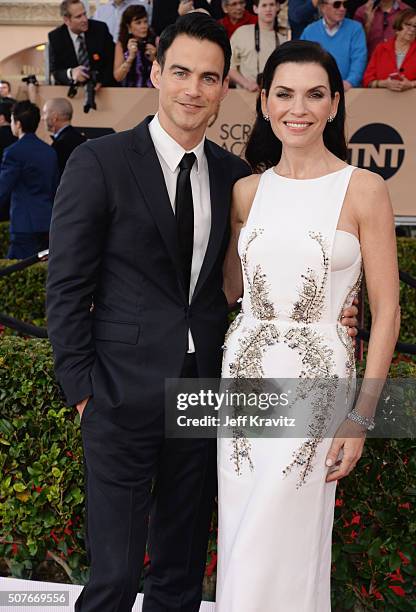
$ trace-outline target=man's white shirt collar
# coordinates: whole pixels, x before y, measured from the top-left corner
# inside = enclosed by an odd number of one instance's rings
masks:
[[[78,38],[79,34],[77,34],[73,33],[71,29],[67,26],[69,34],[74,45],[76,50],[78,51]],[[80,34],[84,41],[85,43],[85,37],[84,33],[82,33]]]
[[[338,31],[342,25],[344,19],[343,19],[337,24],[331,28],[329,26],[326,21],[324,17],[323,18],[322,17],[323,21],[324,28],[329,36],[334,36]]]
[[[204,154],[204,150],[205,136],[198,145],[189,151],[187,151],[172,138],[164,129],[161,125],[157,113],[149,124],[150,134],[156,149],[172,172],[175,172],[185,153],[194,153],[196,157],[196,165],[195,170],[199,175]]]

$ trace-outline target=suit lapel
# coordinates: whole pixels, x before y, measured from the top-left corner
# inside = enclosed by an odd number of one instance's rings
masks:
[[[157,226],[178,275],[184,299],[186,298],[182,283],[182,276],[175,218],[170,201],[161,167],[148,129],[148,125],[152,117],[148,117],[133,130],[133,141],[131,149],[132,155],[126,156],[138,187],[151,214]]]
[[[216,154],[211,146],[209,141],[206,141],[205,148],[205,153],[207,158],[209,173],[210,196],[211,204],[211,229],[207,248],[204,259],[193,295],[193,301],[207,279],[216,259],[223,239],[229,213],[229,203],[225,201],[225,191],[224,187],[227,183],[227,178],[220,159]]]
[[[72,59],[70,63],[74,66],[78,66],[78,60],[75,47],[73,43],[67,27],[66,25],[62,25],[63,31],[64,43],[67,49],[69,57],[71,55],[72,55]]]

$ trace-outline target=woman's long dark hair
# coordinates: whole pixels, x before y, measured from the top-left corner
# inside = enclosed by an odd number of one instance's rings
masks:
[[[131,23],[135,20],[139,20],[144,18],[148,18],[147,12],[144,6],[140,5],[131,5],[125,9],[122,15],[119,31],[119,40],[122,46],[123,52],[126,53],[128,48],[128,40],[132,37],[128,30]],[[138,55],[140,54],[142,64],[144,72],[143,77],[143,86],[146,86],[146,83],[150,74],[152,64],[144,55],[143,45],[140,45],[138,51]],[[126,76],[124,81],[128,87],[136,87],[137,75],[136,71],[137,55],[135,61],[133,61],[128,73]],[[151,28],[148,25],[148,31],[146,41],[141,42],[148,42],[155,45],[155,36]]]
[[[130,36],[128,29],[129,25],[135,20],[139,20],[144,18],[148,18],[147,12],[144,6],[140,5],[131,5],[123,12],[120,24],[119,33],[119,40],[121,43],[123,51],[127,51],[127,46]],[[148,41],[153,43],[155,37],[152,31],[149,26],[147,39],[153,39]]]
[[[279,65],[290,62],[299,63],[317,63],[327,72],[332,99],[338,91],[340,98],[337,113],[335,119],[327,124],[323,133],[324,144],[333,154],[344,161],[347,157],[347,146],[344,129],[345,119],[345,98],[342,78],[334,58],[317,43],[297,40],[284,43],[273,52],[268,59],[264,68],[262,86],[268,96],[275,72]],[[254,172],[261,172],[277,164],[281,158],[282,148],[282,142],[275,136],[269,122],[264,119],[261,107],[261,98],[259,94],[256,106],[257,117],[249,138],[245,151],[245,156]]]

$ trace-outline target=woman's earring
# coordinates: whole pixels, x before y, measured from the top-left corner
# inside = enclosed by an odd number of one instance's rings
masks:
[[[328,123],[330,123],[334,121],[335,116],[331,115],[330,115],[327,120]]]
[[[267,123],[270,119],[269,116],[265,114],[264,113],[263,118]]]

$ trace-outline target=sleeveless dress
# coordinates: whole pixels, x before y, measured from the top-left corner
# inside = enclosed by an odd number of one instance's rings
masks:
[[[233,379],[304,379],[311,382],[325,380],[328,384],[314,390],[293,406],[299,417],[310,408],[310,436],[302,433],[306,437],[247,437],[242,427],[233,427],[229,436],[218,439],[219,514],[219,538],[216,612],[330,612],[331,535],[333,522],[336,482],[325,483],[328,470],[325,459],[333,438],[322,433],[329,422],[333,433],[349,411],[355,375],[354,350],[347,329],[340,324],[340,314],[358,292],[361,280],[361,255],[359,241],[351,234],[336,229],[351,175],[355,167],[347,166],[341,170],[315,179],[299,180],[282,177],[269,168],[261,177],[247,222],[240,235],[239,247],[244,283],[242,310],[230,327],[225,340],[222,377]],[[342,411],[333,409],[336,400]]]

